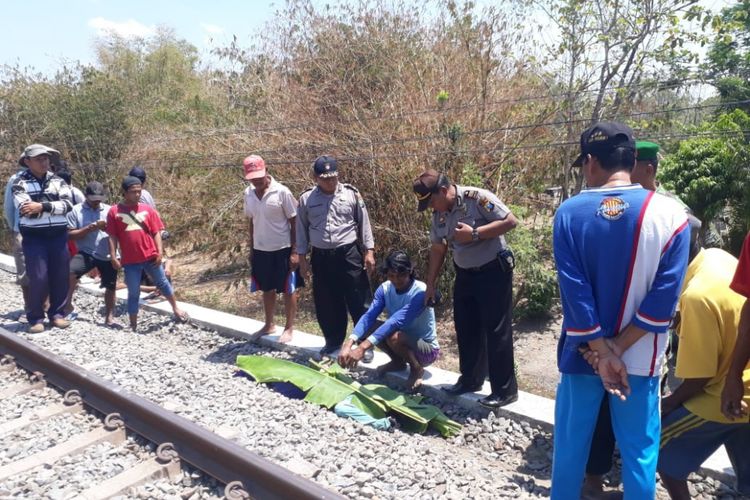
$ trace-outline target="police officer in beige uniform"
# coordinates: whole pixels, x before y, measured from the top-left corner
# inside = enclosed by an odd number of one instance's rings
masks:
[[[518,389],[514,369],[512,326],[512,278],[513,258],[502,235],[517,226],[517,220],[506,206],[492,193],[484,189],[454,185],[445,175],[429,169],[414,180],[413,189],[419,201],[418,212],[429,207],[433,209],[430,237],[432,243],[430,252],[425,299],[427,303],[434,300],[436,282],[449,247],[453,250],[453,260],[456,271],[453,302],[461,375],[456,384],[445,390],[454,395],[480,390],[488,373],[492,391],[490,395],[479,402],[486,406],[496,408],[517,400]]]
[[[371,294],[368,277],[375,269],[374,242],[369,217],[363,200],[357,189],[350,185],[338,181],[337,163],[334,157],[321,156],[313,163],[313,173],[317,186],[302,193],[299,202],[296,224],[297,252],[299,256],[300,269],[304,276],[308,276],[308,265],[305,257],[310,250],[313,279],[313,295],[317,319],[326,343],[320,352],[321,356],[331,356],[342,346],[347,330],[347,310],[355,324],[366,310]],[[372,350],[365,354],[364,362],[372,361]]]

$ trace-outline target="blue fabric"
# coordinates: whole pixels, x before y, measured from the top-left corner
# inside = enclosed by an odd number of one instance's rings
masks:
[[[598,376],[563,374],[556,395],[551,499],[556,500],[580,500],[584,473],[601,402],[606,393]],[[622,474],[625,500],[646,500],[655,498],[656,478],[656,469],[660,438],[659,378],[628,375],[631,393],[624,402],[613,396],[606,394],[609,399],[612,425],[623,461]]]
[[[99,210],[95,210],[86,202],[74,206],[72,211],[67,214],[68,226],[69,229],[81,229],[86,227],[92,223],[102,220],[106,222],[108,213],[110,206],[104,203],[100,203]],[[110,260],[109,245],[109,235],[103,230],[97,230],[87,234],[81,239],[75,240],[76,246],[79,251],[90,255],[99,260],[106,261]]]
[[[380,314],[385,310],[388,318],[384,323],[373,332],[369,339],[373,344],[377,344],[381,341],[397,331],[402,331],[412,342],[414,346],[420,338],[435,348],[438,348],[434,309],[424,306],[424,293],[427,286],[422,282],[414,279],[409,289],[399,294],[390,281],[383,282],[376,291],[371,306],[358,321],[353,330],[353,335],[357,340],[361,339],[371,330]]]
[[[705,420],[687,410],[684,406],[680,406],[662,419],[662,443],[658,463],[658,471],[676,479],[686,480],[690,473],[698,471],[703,462],[725,443],[740,486],[744,485],[746,494],[750,484],[750,423],[746,422],[728,424]],[[742,450],[742,453],[732,453],[733,449]]]
[[[553,247],[557,269],[564,316],[562,333],[558,347],[558,363],[561,373],[594,374],[593,370],[578,352],[578,345],[602,337],[611,338],[631,322],[653,333],[665,333],[675,308],[686,266],[689,243],[689,231],[686,226],[677,232],[667,247],[661,248],[661,241],[652,234],[658,230],[674,231],[660,220],[653,220],[653,210],[644,216],[643,212],[653,193],[636,185],[618,188],[585,190],[564,202],[555,215],[553,234]],[[636,310],[654,318],[667,318],[661,327],[639,321],[637,313],[631,318],[620,318],[631,284],[630,280],[635,258],[633,254],[638,238],[645,239],[646,250],[660,260],[656,274],[645,298],[636,306]],[[608,213],[601,215],[608,207],[607,200],[614,204]]]
[[[69,285],[69,263],[70,259],[67,244],[67,235],[64,231],[51,236],[43,236],[32,234],[23,237],[22,246],[25,259],[26,273],[29,283],[29,300],[27,316],[30,325],[42,322],[45,315],[45,300],[49,296],[49,306],[47,314],[49,320],[64,316],[63,309],[66,302]]]
[[[148,261],[141,263],[127,264],[123,265],[125,280],[128,291],[128,305],[127,303],[128,314],[136,314],[139,308],[140,288],[142,273],[144,271],[148,274],[154,284],[161,292],[163,296],[168,298],[173,296],[173,290],[171,284],[168,280],[161,265],[157,265],[152,261]]]
[[[19,233],[19,215],[18,210],[15,205],[12,189],[13,184],[20,172],[20,171],[11,176],[6,185],[4,196],[4,216],[9,228],[14,232]]]
[[[335,405],[333,409],[335,414],[344,418],[350,418],[362,424],[371,426],[376,429],[381,430],[388,430],[391,426],[391,422],[387,417],[379,419],[374,418],[352,404],[352,396],[347,397],[347,398]]]

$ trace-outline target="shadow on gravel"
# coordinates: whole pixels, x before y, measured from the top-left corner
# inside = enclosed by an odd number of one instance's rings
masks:
[[[204,359],[209,362],[216,363],[229,364],[235,366],[236,358],[239,355],[245,355],[256,354],[267,351],[260,346],[256,345],[249,341],[239,341],[235,342],[229,342],[219,347],[214,351],[207,355]],[[298,362],[303,360],[295,358]],[[272,351],[275,353],[278,351]]]
[[[552,450],[553,443],[551,435],[545,434],[536,434],[529,445],[522,450],[522,454],[524,461],[518,468],[518,472],[531,476],[538,480],[551,480]]]

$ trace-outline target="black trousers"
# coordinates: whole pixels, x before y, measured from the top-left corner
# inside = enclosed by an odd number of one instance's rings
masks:
[[[363,256],[356,242],[334,249],[323,249],[313,248],[311,259],[313,278],[313,295],[318,323],[323,333],[327,347],[337,347],[342,344],[346,336],[348,320],[347,311],[355,324],[368,308],[371,301],[371,292],[367,275],[363,268]]]
[[[608,473],[612,469],[613,461],[613,454],[615,446],[615,438],[611,422],[611,417],[609,405],[609,399],[606,394],[602,401],[593,437],[586,469],[586,474],[600,476]]]
[[[465,270],[456,266],[456,278],[454,286],[454,319],[457,336],[461,377],[459,381],[468,386],[481,386],[488,374],[493,394],[503,397],[516,394],[518,389],[514,366],[512,323],[512,272],[503,272],[498,261],[496,266],[492,264],[476,271]]]

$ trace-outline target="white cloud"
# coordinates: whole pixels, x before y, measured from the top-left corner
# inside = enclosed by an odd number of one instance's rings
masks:
[[[206,23],[201,23],[201,28],[202,26],[203,30],[209,33],[214,35],[223,33],[225,29],[220,26],[215,25]]]
[[[123,22],[112,21],[101,17],[96,17],[88,20],[88,26],[97,30],[98,34],[102,35],[110,33],[113,33],[123,37],[146,37],[155,33],[155,27],[145,25],[133,19],[129,19]]]

